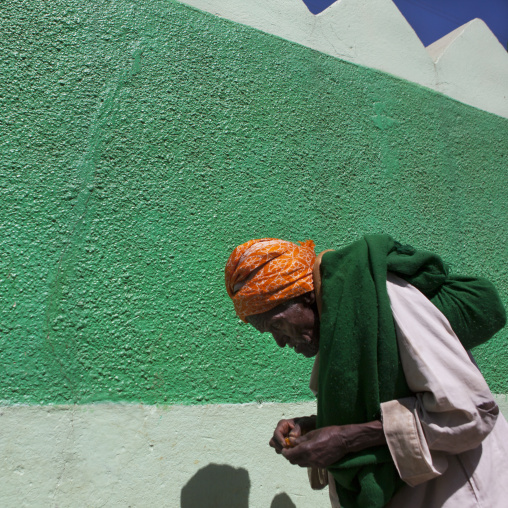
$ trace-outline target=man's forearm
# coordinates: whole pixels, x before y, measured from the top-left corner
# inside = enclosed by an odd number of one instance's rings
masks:
[[[338,428],[345,441],[347,453],[358,452],[368,448],[384,445],[386,444],[386,440],[381,420],[377,420],[361,424],[343,426]]]
[[[284,448],[281,452],[288,461],[303,467],[313,466],[320,467],[327,467],[336,462],[348,454],[386,444],[386,441],[381,421],[375,421],[361,424],[338,426],[327,426],[312,431],[292,441],[293,447]]]

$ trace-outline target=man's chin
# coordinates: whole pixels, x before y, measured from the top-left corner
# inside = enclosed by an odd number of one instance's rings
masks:
[[[307,358],[311,358],[317,355],[319,349],[309,348],[299,352],[299,354],[301,354]]]

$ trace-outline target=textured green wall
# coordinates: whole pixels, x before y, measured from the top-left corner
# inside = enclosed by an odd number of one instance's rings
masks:
[[[291,240],[314,238],[318,250],[339,246],[369,232],[388,232],[400,240],[440,252],[458,272],[490,276],[508,302],[505,262],[507,255],[507,120],[468,107],[420,87],[168,1],[152,0],[146,2],[62,0],[50,2],[5,0],[1,7],[2,140],[0,234],[1,398],[8,403],[80,403],[104,400],[155,403],[245,402],[259,400],[288,401],[309,398],[307,380],[312,362],[283,351],[235,318],[223,286],[223,265],[234,246],[254,237],[275,236]],[[508,355],[505,330],[475,354],[494,392],[508,392]]]

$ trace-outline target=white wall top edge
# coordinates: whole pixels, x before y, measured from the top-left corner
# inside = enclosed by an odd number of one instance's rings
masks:
[[[213,14],[311,48],[349,62],[379,70],[437,91],[466,104],[508,118],[508,54],[483,21],[477,19],[465,24],[431,45],[425,48],[409,24],[391,0],[338,0],[318,15],[313,15],[301,0],[193,0],[177,0],[182,3]]]
[[[145,404],[134,402],[101,402],[82,404],[45,404],[41,405],[9,404],[0,404],[0,417],[4,412],[27,411],[64,412],[68,411],[81,412],[87,412],[96,410],[105,411],[115,411],[130,410],[142,413],[171,413],[177,412],[181,413],[196,412],[223,415],[224,411],[241,411],[249,412],[259,410],[266,412],[278,411],[283,414],[305,415],[315,413],[317,409],[316,400],[300,401],[286,403],[274,402],[227,403],[194,405],[172,404]],[[505,417],[508,418],[508,394],[492,394]]]
[[[435,89],[460,101],[508,118],[508,54],[501,44],[483,21],[478,18],[465,24],[431,45],[427,48],[435,63],[437,76],[437,81]]]
[[[425,48],[435,63],[437,63],[440,58],[453,43],[456,39],[460,37],[468,26],[470,24],[476,20],[473,20],[459,27],[436,41],[430,45]]]

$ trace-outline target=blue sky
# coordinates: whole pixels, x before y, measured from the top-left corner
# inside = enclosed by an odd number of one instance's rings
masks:
[[[425,46],[427,46],[465,23],[475,18],[481,18],[489,27],[506,49],[508,44],[508,0],[393,0],[394,2],[413,28]],[[334,0],[303,0],[311,12],[315,14],[323,10],[334,2]]]

